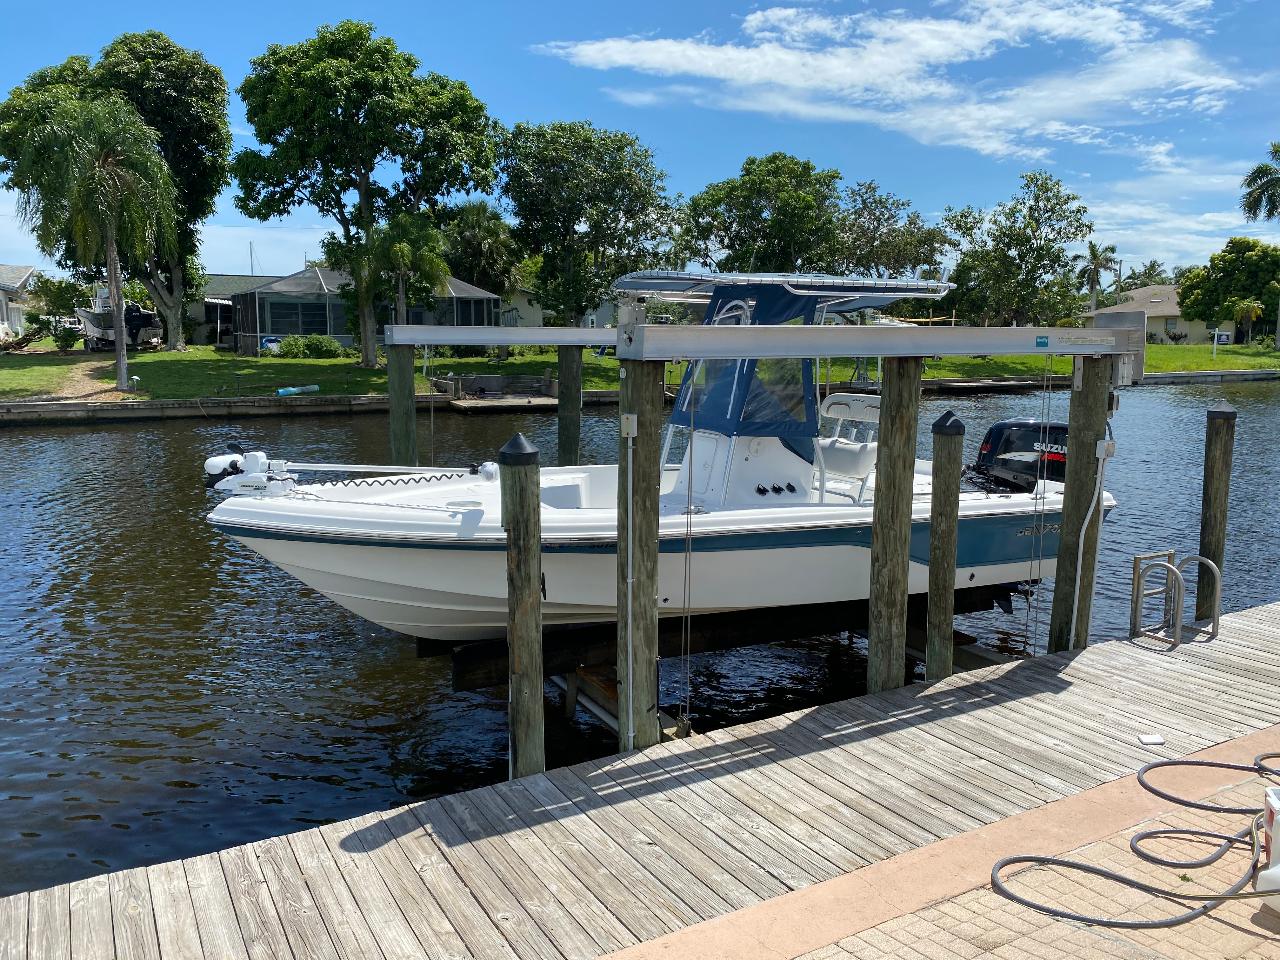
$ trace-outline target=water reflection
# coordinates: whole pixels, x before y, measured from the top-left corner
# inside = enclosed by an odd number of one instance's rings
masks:
[[[446,661],[416,659],[411,643],[347,614],[212,531],[202,520],[210,505],[200,483],[199,462],[231,439],[290,458],[375,462],[385,459],[385,421],[371,417],[182,422],[2,433],[10,489],[0,541],[0,894],[39,887],[101,870],[178,857],[503,778],[506,772],[505,690],[453,694]],[[1280,418],[1280,389],[1263,383],[1128,391],[1114,423],[1120,452],[1108,471],[1108,487],[1121,504],[1106,526],[1094,630],[1115,632],[1127,625],[1129,560],[1134,552],[1170,547],[1183,554],[1196,550],[1204,410],[1223,397],[1240,408],[1225,597],[1229,609],[1279,598],[1273,493],[1280,481],[1271,435]],[[704,729],[855,694],[862,688],[866,663],[859,641],[846,635],[696,656],[688,665],[687,694],[696,725]],[[472,417],[438,413],[433,437],[438,461],[453,464],[488,459],[518,429],[555,461],[555,421],[550,416]],[[927,399],[922,412],[921,454],[928,452],[927,424],[950,407],[967,421],[970,460],[988,423],[1006,416],[1041,413],[1040,397]],[[568,721],[549,709],[549,760],[556,765],[611,751],[614,735],[584,715]],[[1021,635],[1035,610],[967,618],[969,628],[1023,651],[1040,641]],[[589,410],[582,429],[585,460],[610,463],[616,456],[615,410]],[[686,665],[677,658],[663,663],[663,703],[675,712],[686,698]],[[1048,591],[1041,600],[1039,637],[1047,627]],[[1049,413],[1065,417],[1065,395],[1057,394]],[[431,445],[424,416],[420,449]]]

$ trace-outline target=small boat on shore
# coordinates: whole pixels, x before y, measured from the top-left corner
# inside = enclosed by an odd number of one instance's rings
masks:
[[[91,352],[113,349],[115,340],[113,310],[105,290],[101,290],[88,308],[76,307],[76,318],[83,323],[85,350]],[[133,347],[159,346],[164,335],[162,324],[154,311],[150,311],[131,301],[126,301],[124,305],[124,323],[128,344]]]
[[[663,617],[865,600],[869,592],[879,397],[836,393],[819,402],[812,359],[698,360],[686,372],[664,439],[659,528],[658,610]],[[504,636],[507,620],[505,534],[500,522],[499,467],[494,462],[456,469],[293,463],[238,449],[205,462],[207,480],[228,496],[208,515],[210,524],[367,621],[413,636],[463,643]],[[1054,573],[1062,503],[1060,424],[996,424],[960,494],[956,589],[1035,582]],[[543,615],[546,626],[610,622],[616,619],[616,533],[620,469],[613,465],[544,468],[541,472]],[[622,289],[706,300],[705,324],[803,324],[906,297],[941,297],[948,285],[922,281],[877,281],[768,275],[714,275],[657,272],[623,277]],[[915,461],[909,592],[927,592],[931,464]],[[334,471],[389,474],[300,484],[300,473]]]

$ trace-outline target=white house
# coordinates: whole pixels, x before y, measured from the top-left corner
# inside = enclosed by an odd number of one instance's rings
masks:
[[[27,298],[27,288],[36,270],[33,266],[0,264],[0,339],[20,336],[25,329],[24,308]]]
[[[539,306],[533,298],[532,290],[518,287],[502,305],[500,311],[500,326],[527,327],[543,326],[548,313]]]

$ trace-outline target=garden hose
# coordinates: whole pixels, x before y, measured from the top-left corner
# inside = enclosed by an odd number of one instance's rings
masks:
[[[1149,783],[1147,777],[1152,770],[1170,767],[1198,767],[1252,773],[1258,776],[1280,778],[1280,771],[1266,762],[1280,758],[1280,753],[1260,754],[1249,764],[1196,760],[1159,760],[1143,766],[1137,775],[1138,783],[1150,793],[1176,805],[1207,812],[1251,816],[1250,824],[1233,834],[1191,829],[1161,828],[1140,832],[1130,839],[1130,848],[1135,855],[1148,863],[1175,869],[1195,869],[1212,865],[1233,849],[1244,847],[1251,851],[1248,868],[1242,877],[1221,893],[1194,894],[1157,887],[1110,870],[1075,860],[1037,855],[1021,855],[1002,859],[992,867],[991,881],[993,890],[1005,898],[1036,911],[1057,918],[1091,925],[1124,929],[1156,929],[1174,927],[1205,915],[1227,901],[1276,897],[1276,891],[1244,891],[1254,877],[1262,856],[1261,829],[1263,808],[1227,806],[1179,797]],[[1049,866],[1100,877],[1124,887],[1159,897],[1200,905],[1172,917],[1156,920],[1129,920],[1089,916],[1039,903],[1009,889],[1001,875],[1008,869],[1020,865]],[[1176,838],[1218,841],[1218,847],[1204,858],[1190,860],[1172,860],[1144,850],[1143,844],[1155,838]]]

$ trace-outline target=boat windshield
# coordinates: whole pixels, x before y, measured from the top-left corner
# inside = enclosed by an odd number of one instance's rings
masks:
[[[756,360],[702,360],[693,362],[685,375],[671,419],[672,424],[734,436],[770,436],[784,438],[811,438],[817,435],[817,406],[812,359],[777,358]],[[739,286],[717,288],[708,306],[705,325],[746,325],[813,324],[816,298],[795,294],[781,285]]]

